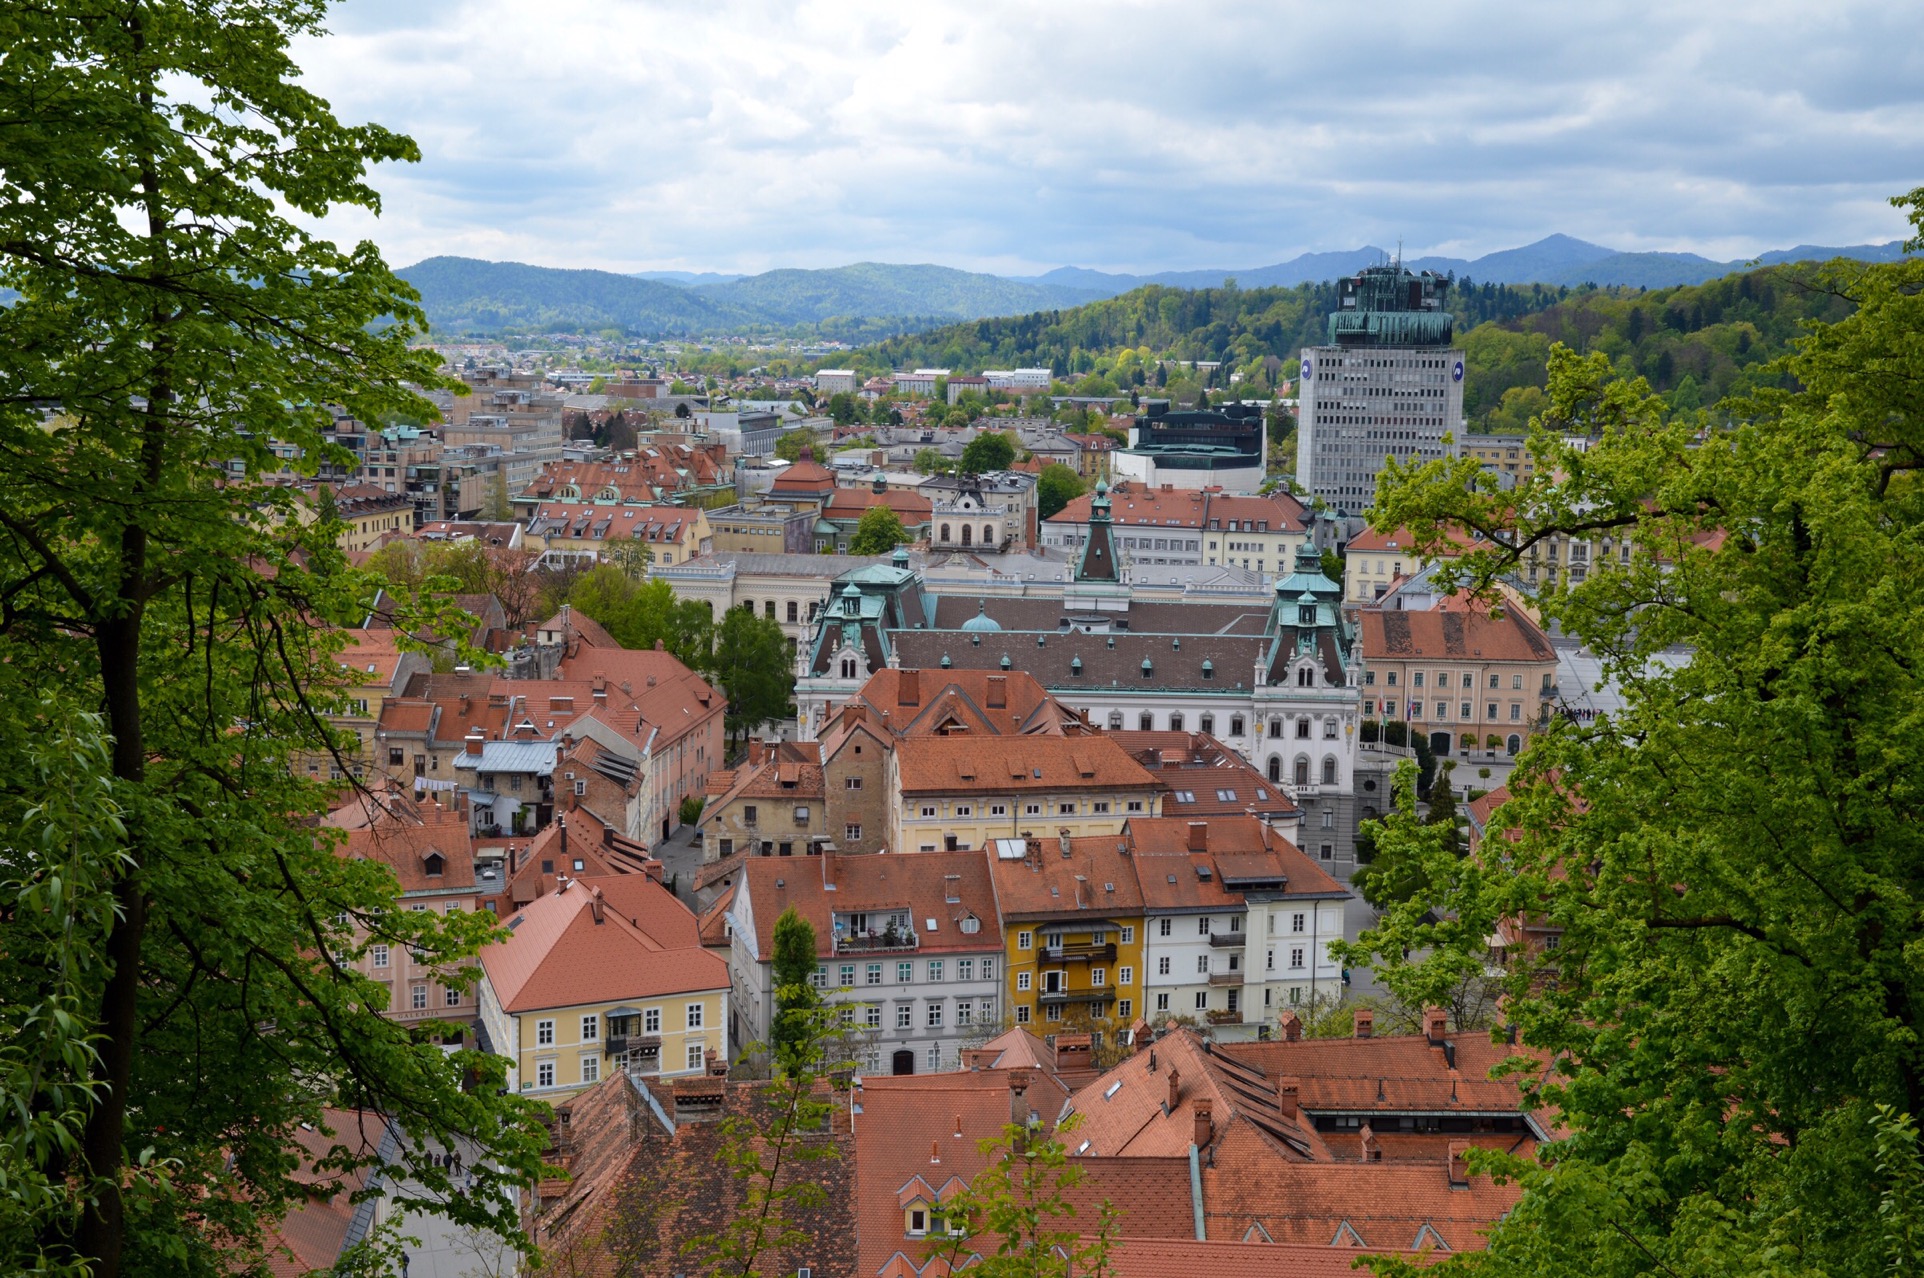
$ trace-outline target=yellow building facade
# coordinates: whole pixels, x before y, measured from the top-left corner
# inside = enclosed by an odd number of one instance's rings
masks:
[[[1004,932],[1007,1005],[1014,1024],[1035,1027],[1038,1033],[1075,1030],[1101,1034],[1122,1032],[1146,1010],[1142,892],[1130,859],[1122,854],[1113,835],[1079,839],[997,840],[992,845],[993,871]]]

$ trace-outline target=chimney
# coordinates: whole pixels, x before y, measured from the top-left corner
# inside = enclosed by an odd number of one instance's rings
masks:
[[[1295,1012],[1287,1009],[1280,1014],[1279,1023],[1283,1039],[1287,1042],[1297,1042],[1301,1040],[1303,1027],[1300,1019]]]
[[[992,675],[987,678],[987,708],[998,709],[1007,707],[1007,677],[999,675]]]
[[[1424,1031],[1429,1045],[1437,1047],[1442,1047],[1447,1031],[1447,1014],[1443,1009],[1432,1006],[1424,1010]]]
[[[612,848],[614,840],[614,832],[612,826],[604,826],[602,830],[602,846]]]
[[[931,1146],[930,1164],[940,1164],[941,1158],[939,1148],[939,1141],[932,1139]]]
[[[1465,1188],[1469,1185],[1468,1152],[1471,1143],[1464,1141],[1451,1141],[1448,1146],[1448,1155],[1447,1160],[1449,1184],[1453,1187]]]
[[[590,887],[590,907],[594,923],[600,926],[604,921],[604,906],[602,893],[599,887]]]
[[[1178,1070],[1173,1067],[1168,1072],[1168,1093],[1166,1110],[1173,1113],[1180,1103],[1180,1075]]]
[[[1026,1072],[1017,1070],[1010,1073],[1008,1077],[1008,1084],[1010,1091],[1010,1120],[1014,1125],[1027,1127],[1029,1119],[1029,1106],[1026,1100],[1026,1090],[1031,1080]]]
[[[905,669],[898,672],[898,705],[911,707],[919,705],[919,669]]]
[[[565,862],[568,857],[568,834],[565,815],[556,818],[559,835],[560,853]]]
[[[1370,1124],[1366,1123],[1361,1128],[1359,1133],[1362,1158],[1364,1162],[1381,1161],[1382,1153]]]
[[[1188,837],[1187,842],[1188,850],[1192,852],[1201,852],[1206,851],[1207,839],[1207,822],[1189,822],[1187,826]]]
[[[1294,1120],[1299,1117],[1299,1097],[1300,1087],[1299,1078],[1292,1076],[1283,1076],[1277,1080],[1277,1100],[1279,1110],[1284,1117]]]
[[[1373,1036],[1373,1010],[1366,1008],[1361,1008],[1354,1011],[1353,1024],[1354,1038],[1365,1039]]]
[[[1194,1119],[1193,1142],[1198,1149],[1207,1148],[1213,1135],[1213,1124],[1212,1119],[1213,1103],[1210,1099],[1199,1097],[1192,1102]]]
[[[1061,827],[1058,833],[1059,850],[1062,857],[1066,859],[1071,857],[1072,851],[1070,830],[1066,827]]]
[[[759,766],[763,761],[763,743],[759,737],[751,737],[747,743],[747,761],[749,766]]]

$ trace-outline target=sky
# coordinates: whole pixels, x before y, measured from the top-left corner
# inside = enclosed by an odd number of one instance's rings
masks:
[[[414,136],[423,161],[378,169],[383,215],[333,218],[337,238],[372,238],[397,266],[438,254],[623,271],[671,269],[743,272],[867,261],[926,262],[1014,275],[1070,265],[1125,271],[1249,267],[1368,244],[1468,258],[1561,232],[1621,250],[1691,250],[1723,261],[1796,244],[1884,243],[1908,232],[1888,198],[1924,183],[1924,7],[1913,0],[1697,0],[1693,3],[1218,0],[814,0],[347,0],[330,15],[328,38],[296,44],[305,79],[347,122],[373,121]]]

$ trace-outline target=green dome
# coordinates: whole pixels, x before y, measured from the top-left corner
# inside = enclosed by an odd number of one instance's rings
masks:
[[[978,614],[963,623],[961,629],[968,632],[996,632],[1002,629],[998,622],[986,616],[986,601],[980,601]]]

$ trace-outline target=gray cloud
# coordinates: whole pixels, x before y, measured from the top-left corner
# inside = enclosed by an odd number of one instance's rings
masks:
[[[332,37],[297,50],[310,82],[348,119],[373,119],[415,135],[425,162],[383,171],[384,217],[340,219],[336,234],[372,236],[399,263],[442,252],[606,268],[758,269],[876,259],[1019,271],[1069,263],[1119,269],[1249,266],[1368,241],[1468,256],[1562,231],[1622,248],[1688,249],[1726,258],[1801,242],[1846,243],[1896,238],[1905,224],[1884,199],[1924,181],[1924,26],[1913,6],[1842,2],[1501,4],[1392,0],[1342,6],[1261,0],[1043,4],[974,0],[640,3],[635,0],[350,0],[333,14]]]

